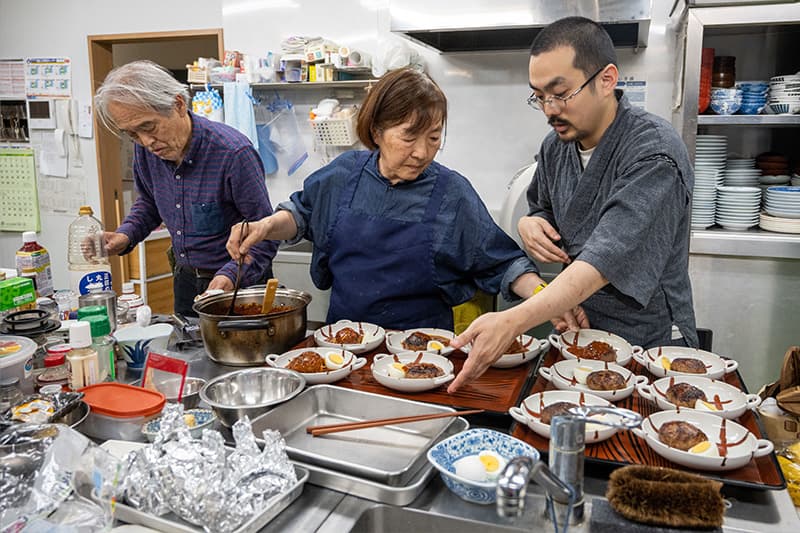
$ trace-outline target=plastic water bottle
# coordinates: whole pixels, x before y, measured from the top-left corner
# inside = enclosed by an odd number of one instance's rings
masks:
[[[112,291],[111,269],[103,235],[104,231],[102,223],[92,216],[93,212],[90,206],[82,206],[79,211],[79,216],[69,225],[68,259],[70,276],[70,288],[79,295],[88,294],[90,285],[100,285],[104,291]]]

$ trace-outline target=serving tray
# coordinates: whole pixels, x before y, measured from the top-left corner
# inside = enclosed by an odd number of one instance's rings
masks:
[[[667,460],[656,454],[644,441],[629,431],[620,431],[608,440],[594,444],[586,444],[585,457],[586,463],[616,466],[638,464],[673,468],[678,470],[693,471],[731,486],[737,486],[763,490],[767,489],[782,490],[787,486],[774,453],[760,458],[753,459],[743,467],[732,471],[720,472],[695,471]],[[528,443],[545,454],[549,451],[549,440],[540,436],[523,424],[515,423],[512,429],[513,436]],[[635,391],[630,397],[618,402],[614,402],[616,406],[633,410],[645,417],[659,410],[656,405],[641,397]],[[736,421],[751,432],[758,438],[767,438],[756,412],[749,409]],[[539,375],[537,367],[537,377],[523,398],[539,392],[556,389],[554,385]],[[726,375],[724,381],[746,392],[748,392],[737,370]],[[549,367],[562,358],[556,349],[552,349],[541,359],[540,366]],[[647,376],[651,381],[657,378],[636,362],[632,360],[626,367],[635,374]]]
[[[453,394],[447,394],[447,384],[433,390],[414,393],[406,393],[387,388],[376,381],[373,377],[371,367],[374,355],[378,353],[389,353],[384,343],[375,350],[361,355],[369,360],[363,368],[353,372],[333,385],[361,391],[447,406],[462,409],[483,409],[490,415],[506,417],[510,407],[517,405],[526,397],[534,376],[535,366],[538,357],[517,367],[504,369],[491,367],[477,380]],[[457,350],[450,354],[449,358],[453,364],[455,373],[459,373],[466,359],[466,354]],[[298,348],[315,346],[313,335],[298,344]]]

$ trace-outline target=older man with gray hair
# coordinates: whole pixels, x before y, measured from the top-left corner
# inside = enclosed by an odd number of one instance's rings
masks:
[[[129,252],[163,221],[170,233],[176,263],[173,278],[175,312],[196,317],[192,309],[193,299],[208,289],[232,290],[237,276],[237,266],[227,253],[226,244],[231,226],[243,220],[258,220],[272,213],[261,160],[247,137],[231,127],[199,117],[190,111],[188,89],[160,66],[150,61],[136,61],[111,70],[95,96],[96,112],[101,122],[115,134],[128,136],[136,143],[133,164],[134,183],[139,195],[129,213],[115,232],[106,232],[105,240],[108,253],[122,255]],[[277,248],[275,241],[264,241],[252,249],[252,262],[243,267],[241,285],[245,286],[262,282],[271,275],[271,262]]]

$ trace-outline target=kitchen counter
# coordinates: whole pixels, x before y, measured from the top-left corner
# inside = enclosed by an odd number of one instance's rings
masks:
[[[350,530],[355,526],[362,531],[364,526],[358,520],[365,513],[384,510],[385,505],[307,483],[301,496],[262,530],[269,532],[300,531],[304,532],[339,533]],[[437,474],[422,492],[406,509],[424,511],[423,519],[445,516],[457,517],[485,523],[485,528],[491,528],[490,524],[501,525],[524,531],[550,531],[553,525],[543,522],[544,506],[543,491],[538,485],[530,484],[524,514],[516,519],[504,519],[496,515],[494,505],[484,506],[465,502],[449,491]],[[787,491],[757,491],[726,486],[722,491],[729,504],[723,529],[727,532],[760,533],[768,530],[772,533],[800,531],[800,520]],[[200,343],[193,343],[178,351],[169,351],[170,356],[181,358],[189,363],[189,376],[207,379],[238,368],[216,364],[208,359]],[[586,513],[589,517],[592,498],[602,497],[606,490],[608,470],[591,464],[586,466],[585,491],[587,505]],[[570,532],[590,531],[588,519],[583,524],[570,528]],[[395,524],[393,530],[404,531],[403,524],[411,528],[412,521]],[[507,431],[513,421],[509,417],[507,426],[494,429]],[[377,528],[374,523],[368,523],[368,530]],[[402,515],[401,520],[410,520],[410,516]],[[223,434],[230,438],[229,430],[223,430]],[[403,513],[399,508],[386,509]],[[379,512],[373,516],[381,517],[383,513]]]

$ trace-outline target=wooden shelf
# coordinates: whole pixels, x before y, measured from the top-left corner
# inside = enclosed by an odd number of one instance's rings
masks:
[[[377,83],[378,79],[369,79],[367,80],[353,80],[322,82],[284,82],[262,83],[254,83],[248,84],[254,89],[313,89],[336,88],[363,88]],[[205,88],[206,84],[190,84],[191,90],[201,90]],[[211,87],[221,89],[224,84],[209,84]]]

